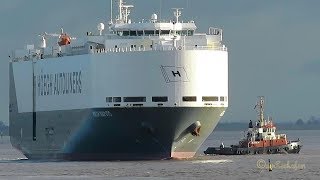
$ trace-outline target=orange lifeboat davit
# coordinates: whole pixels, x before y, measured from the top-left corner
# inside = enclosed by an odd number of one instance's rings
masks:
[[[63,46],[71,44],[71,37],[69,36],[65,33],[63,34],[61,34],[58,44],[60,45],[58,46]]]

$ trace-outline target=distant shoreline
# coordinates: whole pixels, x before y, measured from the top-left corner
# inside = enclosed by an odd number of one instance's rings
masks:
[[[320,124],[307,124],[299,125],[292,123],[286,122],[284,123],[276,123],[276,126],[278,130],[320,130]],[[230,122],[232,123],[218,123],[217,127],[216,125],[215,131],[231,131],[238,130],[242,131],[247,130],[248,126],[248,123]]]

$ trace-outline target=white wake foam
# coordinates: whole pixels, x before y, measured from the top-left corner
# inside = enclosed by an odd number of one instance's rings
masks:
[[[197,161],[192,161],[192,163],[204,163],[202,164],[209,163],[213,164],[224,163],[229,163],[234,161],[230,160],[195,160]]]

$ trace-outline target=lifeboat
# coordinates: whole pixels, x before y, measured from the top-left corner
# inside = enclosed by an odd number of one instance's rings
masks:
[[[60,45],[58,46],[63,46],[71,44],[71,37],[64,33],[65,34],[61,34],[58,44]]]

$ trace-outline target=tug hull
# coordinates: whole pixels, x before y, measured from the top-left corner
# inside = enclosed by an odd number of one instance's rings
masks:
[[[204,154],[208,155],[212,154],[221,155],[239,155],[268,154],[297,154],[301,151],[302,146],[300,141],[293,141],[285,145],[277,146],[273,146],[257,148],[245,148],[233,145],[229,147],[219,148],[221,147],[208,147],[204,152]]]

